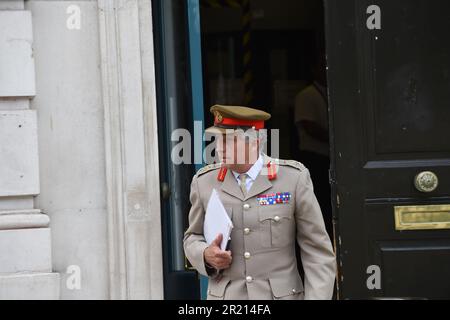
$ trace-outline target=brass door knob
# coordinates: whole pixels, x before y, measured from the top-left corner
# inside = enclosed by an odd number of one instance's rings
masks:
[[[416,175],[415,179],[414,184],[417,190],[421,192],[428,193],[434,191],[437,187],[439,182],[436,174],[430,171],[424,171]]]

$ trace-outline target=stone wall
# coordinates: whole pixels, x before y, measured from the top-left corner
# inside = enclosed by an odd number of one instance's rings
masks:
[[[0,299],[157,299],[163,297],[162,256],[159,191],[159,174],[151,0],[102,0],[96,1],[30,0],[26,1],[0,1]]]

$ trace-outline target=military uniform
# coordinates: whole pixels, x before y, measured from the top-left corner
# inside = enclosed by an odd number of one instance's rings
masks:
[[[299,162],[273,159],[264,155],[264,166],[248,192],[244,194],[231,171],[219,164],[206,166],[197,173],[192,180],[190,199],[192,205],[189,215],[189,227],[184,236],[184,248],[187,258],[200,274],[210,277],[208,288],[208,299],[249,299],[253,300],[264,299],[330,299],[333,293],[336,264],[331,242],[326,231],[319,205],[313,192],[313,187],[308,170]],[[230,268],[223,270],[219,276],[205,264],[204,251],[208,246],[203,235],[203,224],[206,208],[213,188],[217,191],[222,202],[234,225],[231,235],[230,248],[233,259]],[[298,272],[295,251],[295,240],[300,245],[302,263],[305,273],[304,284]]]

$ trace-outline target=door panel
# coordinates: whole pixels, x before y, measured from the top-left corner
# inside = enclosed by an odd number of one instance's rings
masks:
[[[396,206],[417,206],[437,204],[450,204],[450,136],[447,129],[450,122],[450,45],[446,32],[450,29],[450,2],[442,0],[416,0],[376,1],[381,11],[381,30],[369,30],[365,24],[369,16],[366,12],[372,1],[358,0],[326,0],[328,72],[330,107],[330,131],[332,135],[332,184],[339,267],[340,298],[362,298],[383,296],[441,298],[450,298],[450,229],[422,230],[396,230],[394,211]],[[433,171],[440,180],[436,191],[428,193],[418,191],[414,185],[415,176],[422,171]],[[371,290],[367,286],[367,267],[378,264],[381,271],[381,289]],[[430,213],[410,217],[421,219],[429,217]],[[443,207],[443,218],[448,208]]]
[[[386,275],[383,279],[384,295],[392,297],[404,297],[406,292],[409,297],[442,298],[448,296],[450,279],[450,274],[447,269],[450,263],[450,256],[448,253],[450,249],[450,241],[423,240],[418,241],[403,241],[399,242],[393,241],[380,242],[374,249]],[[435,275],[443,275],[438,279]],[[432,267],[433,273],[429,272]],[[432,290],[429,289],[431,284]],[[410,268],[413,264],[414,268]]]

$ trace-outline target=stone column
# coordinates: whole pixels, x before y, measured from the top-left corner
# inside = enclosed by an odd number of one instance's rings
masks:
[[[155,73],[151,4],[151,0],[98,0],[99,12],[99,24],[103,98],[105,119],[105,149],[108,219],[109,266],[110,276],[110,295],[112,299],[163,299],[163,274],[160,195]]]
[[[0,1],[0,8],[0,299],[59,299],[59,274],[52,272],[51,239],[49,224],[49,217],[34,207],[34,197],[40,193],[39,176],[37,126],[37,110],[30,110],[30,101],[36,94],[33,52],[32,21],[31,12],[24,10],[24,1]]]

